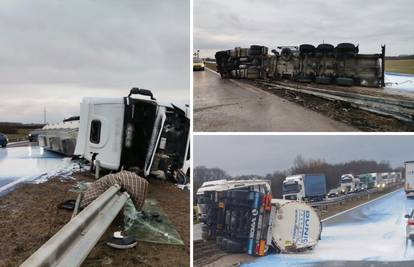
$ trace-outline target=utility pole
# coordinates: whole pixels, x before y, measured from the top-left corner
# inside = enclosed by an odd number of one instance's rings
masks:
[[[46,124],[46,107],[44,107],[44,112],[43,110],[44,115],[43,113],[44,117],[43,115],[44,119],[43,117],[43,123]]]

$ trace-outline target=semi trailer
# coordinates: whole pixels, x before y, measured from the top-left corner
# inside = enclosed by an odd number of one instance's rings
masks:
[[[226,251],[236,253],[245,253],[256,256],[264,256],[272,249],[279,253],[298,252],[314,248],[320,239],[321,227],[319,216],[313,208],[303,202],[279,199],[272,199],[270,181],[264,180],[221,180],[214,183],[203,184],[197,192],[197,203],[200,213],[200,220],[202,224],[202,238],[208,240],[214,240],[220,248]]]
[[[359,46],[349,43],[341,43],[336,46],[324,43],[317,46],[309,44],[303,44],[299,46],[280,46],[275,49],[271,50],[272,54],[268,54],[268,47],[257,45],[253,45],[248,48],[244,48],[236,47],[235,49],[219,51],[215,54],[217,70],[223,78],[248,78],[246,79],[269,78],[279,80],[288,80],[307,83],[314,82],[320,84],[334,84],[344,86],[349,86],[356,85],[368,87],[383,87],[385,84],[384,78],[385,56],[385,46],[382,46],[381,53],[375,54],[359,54]]]
[[[189,108],[182,109],[172,104],[162,104],[157,101],[150,90],[137,88],[132,88],[128,96],[115,98],[89,97],[83,98],[80,105],[80,116],[75,119],[57,124],[48,125],[44,127],[38,137],[40,146],[46,149],[62,153],[66,155],[80,157],[91,163],[91,170],[97,168],[108,171],[118,171],[124,169],[134,169],[144,177],[152,175],[164,178],[170,178],[179,183],[188,183],[190,175],[190,131]]]
[[[308,202],[321,201],[325,198],[327,192],[326,189],[326,179],[325,175],[321,174],[301,174],[295,175],[287,176],[283,182],[283,186],[282,190],[283,194],[283,199],[292,200],[299,200]]]
[[[405,163],[405,183],[404,188],[407,198],[414,198],[414,161],[408,161],[406,162]]]

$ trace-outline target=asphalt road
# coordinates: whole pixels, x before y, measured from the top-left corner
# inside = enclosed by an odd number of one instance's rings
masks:
[[[217,73],[207,69],[204,71],[194,72],[194,131],[201,132],[213,131],[232,132],[274,132],[333,132],[356,131],[356,129],[340,122],[335,121],[318,113],[312,111],[255,87],[235,80],[221,79]]]
[[[256,261],[242,266],[308,266],[368,266],[372,267],[381,266],[414,266],[414,243],[406,239],[405,232],[406,220],[404,217],[414,206],[414,199],[407,199],[402,189],[383,197],[329,219],[323,222],[322,239],[314,250],[307,253],[295,254],[276,254],[257,259]]]
[[[8,144],[7,147],[16,147],[33,146],[37,146],[38,144],[37,142],[21,141],[17,142],[13,142]]]

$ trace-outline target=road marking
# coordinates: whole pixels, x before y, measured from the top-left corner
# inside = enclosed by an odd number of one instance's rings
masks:
[[[221,76],[219,73],[207,67],[204,68],[211,72],[219,76]]]
[[[382,196],[367,202],[363,203],[359,205],[349,209],[336,214],[322,220],[320,221],[323,222],[329,220],[335,217],[350,211],[365,205],[370,203],[381,199],[389,195],[397,192],[401,190],[403,188],[400,188],[396,190],[388,193]]]

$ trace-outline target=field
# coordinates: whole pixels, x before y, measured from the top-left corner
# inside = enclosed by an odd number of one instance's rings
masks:
[[[385,63],[385,68],[387,72],[392,72],[410,74],[414,74],[414,59],[408,59],[406,60],[386,60]]]
[[[22,128],[17,128],[17,133],[11,134],[7,134],[10,143],[11,142],[22,141],[27,140],[27,135],[34,129]]]

